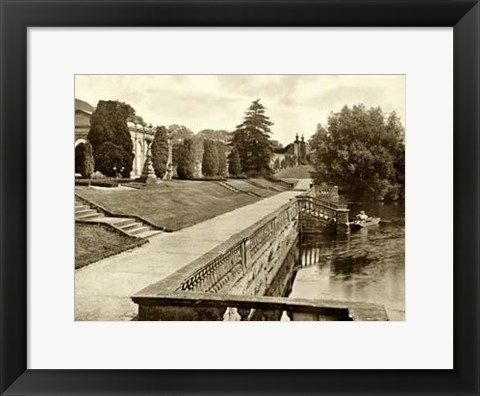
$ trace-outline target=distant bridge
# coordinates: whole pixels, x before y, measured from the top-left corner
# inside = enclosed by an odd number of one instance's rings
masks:
[[[349,220],[349,210],[346,204],[323,200],[309,195],[310,192],[305,195],[297,197],[299,216],[299,228],[300,234],[323,232],[326,229],[330,229],[339,234],[346,234],[350,233]]]

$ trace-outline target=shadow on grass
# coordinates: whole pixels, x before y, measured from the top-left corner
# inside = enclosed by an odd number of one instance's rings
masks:
[[[148,242],[148,240],[144,239],[129,237],[118,232],[111,230],[108,226],[100,224],[95,224],[75,223],[75,269],[81,268],[89,264],[133,248],[138,247]]]

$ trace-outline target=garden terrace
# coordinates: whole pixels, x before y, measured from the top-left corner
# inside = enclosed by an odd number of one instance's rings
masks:
[[[278,193],[272,189],[265,187],[259,187],[261,186],[251,184],[248,180],[236,179],[228,179],[227,184],[242,192],[248,193],[252,193],[260,197],[268,197]]]
[[[112,213],[127,216],[137,216],[160,228],[170,229],[175,231],[203,221],[221,214],[258,201],[260,198],[234,192],[219,185],[215,182],[176,181],[162,182],[154,186],[141,189],[117,190],[103,190],[80,188],[76,189],[76,195]],[[258,189],[263,191],[264,196],[274,195],[274,191]],[[248,182],[242,182],[253,188]]]

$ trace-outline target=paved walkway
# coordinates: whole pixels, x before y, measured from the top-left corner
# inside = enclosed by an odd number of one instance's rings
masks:
[[[137,315],[137,305],[132,302],[130,297],[143,288],[166,277],[226,240],[233,235],[252,225],[286,203],[301,191],[287,191],[213,218],[195,225],[173,233],[164,233],[151,237],[150,242],[140,247],[100,261],[75,271],[75,320],[130,320]]]
[[[297,190],[303,190],[305,191],[310,189],[310,186],[313,181],[313,180],[309,178],[307,179],[298,179],[298,181],[294,189]]]

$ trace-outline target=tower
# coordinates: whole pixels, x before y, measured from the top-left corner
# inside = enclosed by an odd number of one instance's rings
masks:
[[[294,165],[297,166],[299,165],[300,153],[300,142],[298,133],[297,132],[296,137],[293,145],[294,147]]]

